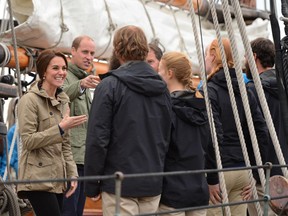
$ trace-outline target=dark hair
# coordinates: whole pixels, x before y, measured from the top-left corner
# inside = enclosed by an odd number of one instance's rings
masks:
[[[145,61],[146,58],[149,50],[146,36],[142,29],[136,26],[130,25],[121,28],[116,31],[114,38],[113,44],[115,53],[117,57],[117,58],[121,58],[125,61],[134,60],[138,60]]]
[[[153,43],[151,43],[147,44],[149,45],[149,49],[153,50],[155,54],[155,58],[156,57],[158,61],[160,61],[163,55],[163,53],[159,46],[157,44]]]
[[[256,56],[260,61],[261,65],[265,68],[269,67],[273,67],[275,63],[275,48],[273,43],[271,40],[261,37],[251,41],[251,44],[252,52],[256,54]]]
[[[72,47],[73,49],[73,47],[77,50],[81,42],[84,38],[89,39],[94,42],[94,40],[90,37],[86,35],[82,35],[77,37],[73,40],[72,45],[71,49]]]
[[[36,69],[41,82],[43,82],[43,78],[49,64],[51,60],[55,57],[62,57],[65,62],[66,67],[68,67],[68,63],[66,58],[64,54],[58,51],[49,49],[41,52],[37,59],[36,64]]]

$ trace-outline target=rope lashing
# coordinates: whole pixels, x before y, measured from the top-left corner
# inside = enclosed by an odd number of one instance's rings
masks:
[[[6,44],[2,43],[0,43],[0,47],[2,47],[4,54],[4,58],[2,62],[0,62],[0,66],[2,67],[6,66],[9,62],[11,58],[10,50],[9,49]]]
[[[113,32],[114,32],[117,27],[116,23],[115,25],[112,19],[111,13],[106,0],[104,0],[105,8],[105,9],[107,13],[109,24],[108,28],[107,29],[109,33],[109,40],[106,46],[102,52],[95,58],[100,59],[103,54],[107,51],[112,41]]]
[[[62,0],[60,0],[60,16],[61,22],[59,26],[60,26],[61,32],[60,36],[58,40],[55,45],[52,46],[47,48],[47,49],[51,49],[57,47],[60,43],[62,39],[64,33],[69,31],[69,29],[65,23],[64,24],[64,20],[63,5]]]
[[[14,21],[12,15],[13,14],[12,11],[11,0],[7,0],[9,8],[9,14],[10,12],[9,20],[11,28],[12,36],[13,45],[15,61],[16,65],[15,69],[16,69],[18,85],[18,93],[19,97],[22,97],[22,89],[20,73],[20,67],[18,55],[17,50],[17,44],[15,31],[14,26]]]
[[[192,0],[188,0],[189,2],[189,9],[192,25],[195,41],[197,53],[198,58],[200,67],[200,75],[203,82],[203,89],[205,102],[207,111],[210,128],[211,132],[211,136],[215,152],[216,157],[217,167],[219,169],[223,169],[222,165],[219,147],[217,137],[214,120],[212,112],[211,104],[209,99],[207,85],[207,81],[206,77],[204,61],[199,40],[199,36],[196,24],[195,14],[193,5]],[[223,199],[223,203],[228,203],[228,197],[226,187],[225,180],[223,172],[219,172],[219,183],[222,193]],[[230,209],[229,207],[225,207],[224,209],[227,216],[231,215]]]

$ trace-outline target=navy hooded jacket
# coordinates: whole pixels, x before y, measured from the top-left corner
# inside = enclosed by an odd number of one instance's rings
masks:
[[[113,175],[116,171],[120,171],[126,174],[149,173],[154,172],[163,172],[164,168],[164,159],[169,145],[171,129],[171,103],[170,96],[165,83],[157,73],[146,62],[140,61],[132,61],[123,65],[117,69],[109,72],[96,88],[89,116],[86,144],[85,162],[84,169],[85,176],[108,175]],[[162,177],[144,177],[140,178],[125,178],[122,184],[122,196],[127,197],[134,197],[155,196],[161,194],[162,188]],[[102,191],[113,194],[115,193],[115,179],[110,179],[101,181],[87,181],[85,185],[86,196],[95,197]]]

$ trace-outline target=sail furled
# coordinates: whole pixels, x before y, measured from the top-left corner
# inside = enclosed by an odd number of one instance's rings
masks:
[[[155,1],[129,0],[87,0],[83,1],[75,0],[51,0],[47,1],[37,0],[11,0],[13,8],[13,16],[19,23],[15,30],[18,45],[45,49],[55,47],[59,48],[61,51],[69,53],[72,41],[76,36],[84,34],[92,37],[96,43],[96,57],[100,59],[106,59],[110,57],[112,52],[112,40],[116,28],[128,25],[136,25],[142,28],[150,41],[157,39],[167,52],[173,50],[186,52],[191,58],[194,67],[198,69],[198,62],[191,21],[191,18],[188,11]],[[270,38],[269,20],[258,18],[253,21],[251,25],[247,25],[247,33],[251,40],[260,36]],[[213,23],[201,16],[201,27],[204,49],[216,36]],[[8,31],[0,33],[0,40],[6,42],[11,42],[12,34],[10,29]],[[241,38],[235,21],[235,30],[236,38]],[[223,29],[222,34],[226,36],[225,24],[221,24]],[[239,47],[240,52],[244,55],[244,48]]]

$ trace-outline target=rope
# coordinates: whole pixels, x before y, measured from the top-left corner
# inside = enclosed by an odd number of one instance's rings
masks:
[[[175,10],[173,10],[171,5],[169,5],[169,8],[172,12],[173,17],[177,30],[178,34],[180,38],[180,44],[179,44],[181,51],[185,50],[185,51],[188,55],[189,53],[186,46],[185,42],[181,33],[179,25],[175,14]]]
[[[1,184],[0,191],[0,212],[1,214],[8,211],[9,213],[9,215],[17,216],[21,216],[20,210],[18,202],[18,199],[13,189],[10,185],[4,185],[4,184],[1,177],[0,178],[0,186]]]
[[[3,48],[5,59],[1,62],[0,63],[0,67],[2,67],[6,66],[9,62],[11,58],[11,54],[8,48],[5,44],[1,43],[0,42],[0,46]]]
[[[199,35],[197,29],[195,17],[195,14],[193,5],[192,0],[189,0],[189,9],[192,25],[195,41],[198,59],[199,60],[200,72],[201,79],[203,80],[203,85],[204,97],[207,111],[210,128],[211,132],[211,136],[215,152],[216,157],[217,167],[219,169],[223,169],[222,165],[220,153],[215,126],[211,105],[208,94],[207,85],[207,81],[205,71],[205,67],[203,57],[201,50],[201,47],[199,41]],[[219,178],[219,183],[222,193],[223,199],[223,203],[229,203],[228,199],[227,192],[225,184],[225,180],[223,172],[218,172]],[[230,209],[229,207],[225,207],[225,212],[227,216],[231,215]]]
[[[141,0],[141,2],[143,6],[145,13],[147,17],[152,31],[153,37],[152,41],[153,40],[155,40],[159,41],[159,40],[156,36],[155,29],[153,25],[152,20],[150,14],[149,14],[145,4],[146,4],[145,0]]]
[[[25,68],[25,71],[21,71],[24,72],[24,74],[31,72],[34,65],[34,58],[32,53],[34,52],[29,48],[25,47],[20,47],[23,48],[25,50],[25,54],[29,57],[29,62],[28,67]]]
[[[110,10],[106,1],[107,0],[104,0],[105,7],[108,17],[109,25],[107,31],[108,29],[109,34],[110,38],[109,36],[109,41],[107,45],[102,53],[96,57],[96,58],[100,59],[102,55],[106,52],[110,45],[112,40],[112,34],[114,30],[115,32],[115,30],[117,26],[117,25],[114,24],[112,18],[110,11]]]
[[[69,30],[69,29],[65,23],[64,24],[64,20],[63,9],[62,0],[60,0],[60,17],[61,21],[60,25],[61,33],[59,38],[55,45],[52,46],[47,48],[47,49],[51,49],[57,47],[60,43],[62,39],[63,35],[64,32],[68,32]]]
[[[280,164],[286,164],[279,142],[274,126],[266,99],[262,86],[260,78],[257,72],[256,64],[255,63],[252,52],[252,48],[251,47],[248,39],[244,21],[242,16],[241,15],[241,9],[238,1],[232,1],[232,5],[234,9],[237,22],[244,45],[249,64],[251,69],[253,80],[255,84],[256,91],[258,95],[260,103],[266,122],[269,131],[275,150],[276,154]],[[287,167],[281,167],[282,171],[285,177],[288,178],[288,176]]]
[[[15,32],[14,25],[14,23],[12,15],[13,14],[12,11],[11,0],[7,0],[9,8],[9,12],[10,14],[9,19],[11,28],[13,43],[14,54],[16,66],[17,79],[18,83],[18,94],[20,98],[22,95],[21,79],[20,74],[20,68],[18,55],[17,50],[17,44]]]
[[[223,67],[224,67],[224,72],[227,82],[228,91],[230,98],[233,114],[234,114],[235,122],[242,150],[246,166],[251,166],[244,136],[242,128],[238,110],[233,89],[231,78],[229,74],[229,71],[226,59],[226,57],[221,35],[215,5],[210,3],[211,8],[212,16],[220,49]],[[232,21],[229,8],[228,1],[222,1],[224,18],[227,25],[227,29],[229,37],[231,41],[231,45],[233,58],[236,65],[236,70],[240,71],[240,74],[236,73],[239,84],[242,99],[243,101],[242,91],[245,97],[246,103],[244,103],[244,108],[249,109],[248,111],[250,112],[247,94],[246,89],[242,75],[242,71],[241,69],[237,47],[232,29]],[[252,190],[254,198],[258,199],[257,191],[255,186],[255,182],[253,177],[252,170],[249,170],[248,173],[250,181],[252,185]],[[262,216],[262,209],[261,211],[260,203],[256,203],[257,213]],[[259,153],[259,148],[258,151]]]

